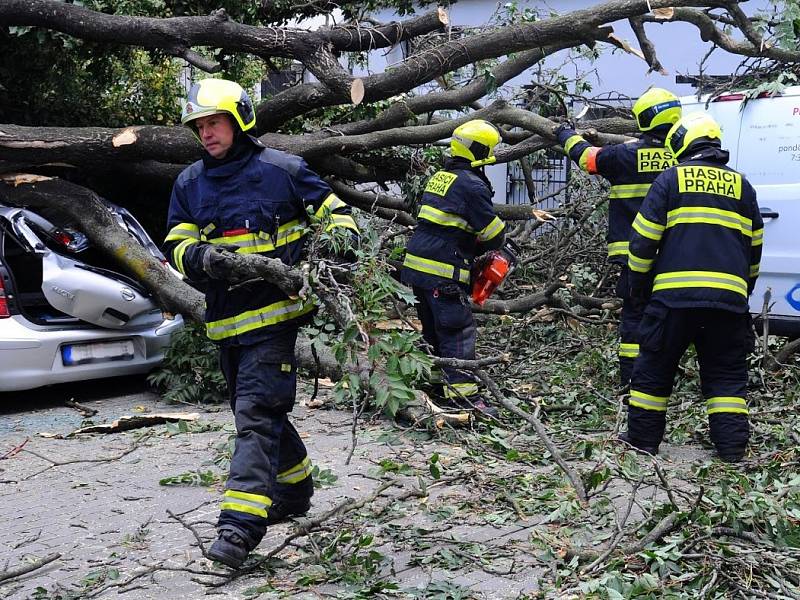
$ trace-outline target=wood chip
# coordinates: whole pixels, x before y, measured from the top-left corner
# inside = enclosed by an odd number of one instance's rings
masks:
[[[352,103],[356,105],[360,104],[363,100],[365,95],[365,89],[363,80],[359,78],[355,78],[351,84],[351,88],[350,90]]]

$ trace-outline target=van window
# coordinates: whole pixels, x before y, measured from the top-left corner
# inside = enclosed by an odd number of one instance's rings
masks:
[[[778,97],[749,100],[741,112],[741,129],[737,160],[730,163],[748,178],[753,185],[796,184],[800,179],[800,95],[795,87],[788,94]]]

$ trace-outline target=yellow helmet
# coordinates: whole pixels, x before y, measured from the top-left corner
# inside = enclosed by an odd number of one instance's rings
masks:
[[[650,88],[634,103],[632,111],[640,131],[650,131],[659,127],[667,128],[677,122],[681,117],[682,112],[680,100],[673,93],[661,88]]]
[[[477,119],[467,122],[457,127],[453,132],[450,145],[451,155],[466,158],[472,162],[480,161],[492,156],[494,147],[502,140],[498,129],[488,121]]]
[[[697,112],[688,115],[679,120],[670,130],[666,138],[666,146],[671,152],[674,158],[678,159],[694,142],[701,140],[716,141],[717,145],[721,145],[722,130],[714,119],[705,112]]]
[[[194,129],[192,121],[198,118],[220,113],[227,113],[232,116],[242,131],[246,131],[254,127],[256,122],[255,113],[252,102],[248,95],[240,85],[232,81],[221,79],[203,79],[194,84],[191,88],[182,108],[181,123]]]

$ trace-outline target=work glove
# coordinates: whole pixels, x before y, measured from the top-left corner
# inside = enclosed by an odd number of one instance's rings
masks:
[[[232,255],[239,248],[235,245],[229,244],[212,245],[210,244],[203,249],[202,262],[202,269],[211,280],[232,280],[230,271],[227,265]]]

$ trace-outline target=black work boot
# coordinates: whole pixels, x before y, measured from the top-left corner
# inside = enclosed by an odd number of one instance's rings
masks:
[[[277,494],[273,502],[268,511],[267,521],[267,525],[273,525],[287,520],[292,517],[305,515],[310,509],[311,504],[310,500],[314,492],[313,478],[310,474],[306,478],[296,484],[284,485],[279,486],[280,491],[280,495]]]
[[[218,539],[212,544],[207,553],[208,558],[222,563],[230,567],[235,569],[239,568],[248,556],[250,549],[247,543],[239,533],[229,530],[220,531]]]
[[[641,454],[654,455],[658,454],[658,446],[653,446],[641,444],[634,442],[629,436],[628,432],[621,432],[618,436],[618,440],[628,445]]]

